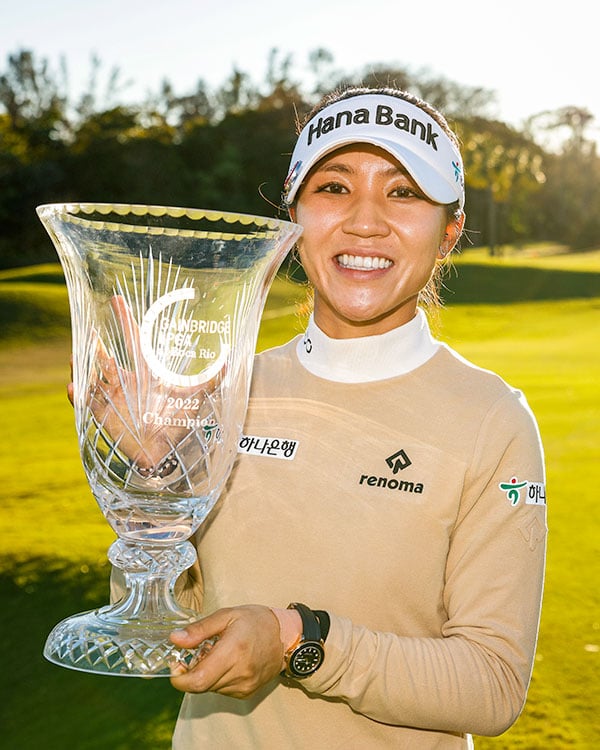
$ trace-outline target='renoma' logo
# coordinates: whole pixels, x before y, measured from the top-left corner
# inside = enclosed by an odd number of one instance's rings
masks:
[[[391,468],[394,475],[403,470],[412,464],[411,460],[403,449],[402,449],[397,452],[386,459],[386,464]]]
[[[385,488],[391,490],[396,490],[401,492],[422,494],[424,490],[424,485],[422,482],[412,481],[408,479],[404,480],[390,477],[362,474],[357,482],[361,485],[370,487]],[[394,475],[403,470],[413,463],[403,448],[385,459],[386,464],[392,471]]]

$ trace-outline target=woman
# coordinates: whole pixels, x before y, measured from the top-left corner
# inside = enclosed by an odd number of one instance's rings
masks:
[[[543,578],[545,540],[544,471],[538,428],[522,396],[495,375],[475,367],[432,338],[420,302],[440,264],[457,243],[463,228],[464,190],[461,159],[455,137],[439,113],[401,91],[355,89],[329,99],[306,121],[293,154],[284,195],[291,217],[305,228],[297,250],[314,291],[314,312],[304,336],[257,356],[245,434],[270,444],[275,439],[291,447],[287,454],[243,450],[219,504],[197,537],[200,565],[182,583],[182,599],[211,614],[171,638],[178,645],[192,647],[217,634],[217,644],[193,670],[173,672],[172,685],[186,693],[174,736],[174,750],[197,748],[345,748],[465,748],[471,746],[470,733],[497,735],[514,723],[524,703],[535,649]]]

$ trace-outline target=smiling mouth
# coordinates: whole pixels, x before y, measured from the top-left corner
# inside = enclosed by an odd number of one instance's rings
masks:
[[[376,270],[389,268],[394,263],[390,260],[382,257],[372,256],[358,256],[347,254],[342,254],[335,257],[339,266],[346,269],[357,270]]]

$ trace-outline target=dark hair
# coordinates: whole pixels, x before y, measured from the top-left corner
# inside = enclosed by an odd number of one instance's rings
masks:
[[[296,121],[296,130],[298,136],[309,121],[321,111],[330,105],[351,98],[363,95],[388,95],[404,100],[418,107],[435,120],[455,146],[460,150],[460,141],[441,112],[427,102],[407,91],[392,87],[342,86],[325,95],[303,118]],[[419,295],[419,301],[428,308],[439,308],[442,304],[440,292],[449,263],[445,261],[437,263],[430,279]],[[448,222],[459,220],[463,213],[457,201],[446,205]]]

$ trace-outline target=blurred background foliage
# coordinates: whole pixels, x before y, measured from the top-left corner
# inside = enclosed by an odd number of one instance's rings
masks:
[[[467,235],[473,244],[488,247],[490,254],[500,254],[504,245],[551,240],[576,251],[597,245],[600,234],[600,160],[592,137],[593,117],[585,108],[571,107],[535,114],[520,129],[494,118],[495,92],[464,86],[426,72],[373,64],[353,73],[340,71],[328,50],[316,49],[309,56],[312,83],[308,86],[294,77],[294,59],[273,48],[267,57],[264,80],[256,82],[243,70],[233,69],[228,79],[213,90],[200,78],[193,92],[177,96],[168,80],[141,103],[128,102],[120,69],[105,71],[99,58],[91,58],[88,87],[75,100],[69,93],[68,71],[64,62],[54,69],[47,59],[38,59],[32,51],[23,49],[9,54],[0,75],[0,268],[14,268],[56,260],[54,252],[35,214],[35,206],[47,202],[82,201],[166,204],[278,215],[281,189],[295,137],[295,124],[328,90],[344,84],[397,85],[425,98],[444,112],[462,140],[465,163],[468,213]]]

